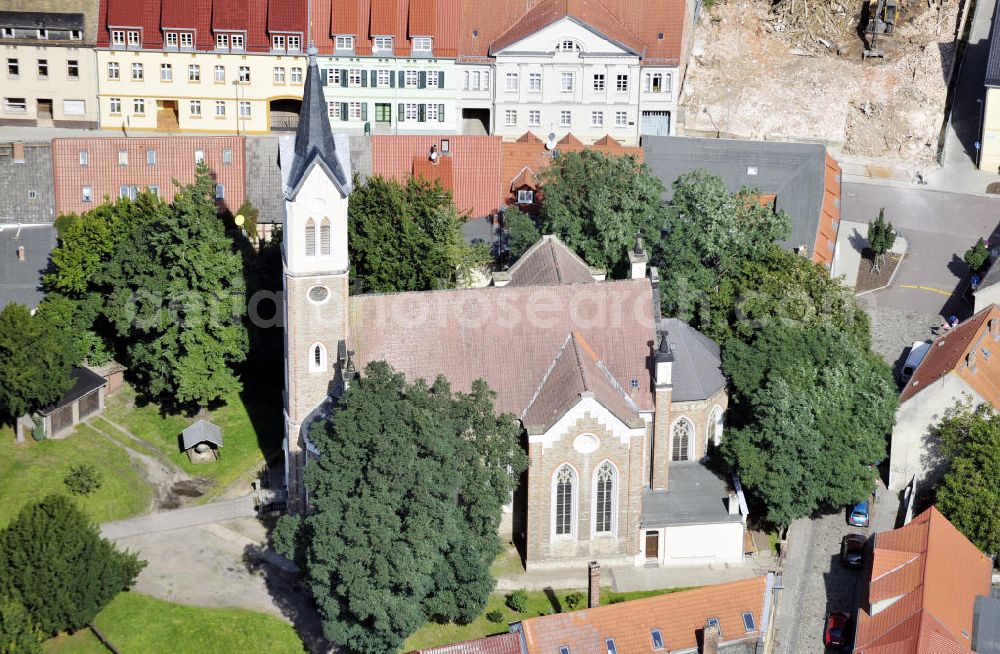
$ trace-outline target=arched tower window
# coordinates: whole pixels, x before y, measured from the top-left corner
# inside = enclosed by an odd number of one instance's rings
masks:
[[[676,461],[684,461],[689,460],[690,456],[689,451],[691,438],[693,431],[692,423],[686,418],[680,418],[674,425],[672,432],[672,453],[671,460]]]
[[[320,252],[322,256],[329,256],[331,252],[331,231],[330,220],[324,217],[320,225]]]
[[[715,406],[711,414],[708,427],[713,446],[717,446],[720,444],[723,432],[723,411],[721,407]]]
[[[574,532],[574,521],[577,487],[575,470],[569,464],[564,464],[557,470],[554,480],[554,525],[553,532],[555,536],[572,536]]]
[[[315,343],[309,347],[309,368],[310,372],[324,372],[327,368],[327,355],[325,347],[320,343]]]
[[[596,534],[608,534],[614,532],[614,518],[616,510],[616,469],[608,460],[597,467],[595,478],[594,517],[594,530]]]
[[[316,229],[315,224],[312,218],[309,218],[305,226],[305,252],[306,256],[316,256]]]

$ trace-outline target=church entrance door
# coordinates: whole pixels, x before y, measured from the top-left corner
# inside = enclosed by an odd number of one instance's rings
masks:
[[[647,560],[658,560],[659,556],[659,531],[650,531],[646,532],[645,541],[645,555]]]

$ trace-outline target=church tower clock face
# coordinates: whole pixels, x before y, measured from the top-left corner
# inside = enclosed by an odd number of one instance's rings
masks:
[[[310,288],[308,292],[308,297],[310,301],[316,304],[320,304],[324,303],[328,300],[330,295],[329,290],[326,286],[318,285]]]

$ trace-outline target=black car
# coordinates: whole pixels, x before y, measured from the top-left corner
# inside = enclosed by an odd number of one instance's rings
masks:
[[[841,561],[846,567],[858,568],[862,567],[864,559],[864,552],[866,537],[861,534],[847,534],[842,538],[841,553]]]

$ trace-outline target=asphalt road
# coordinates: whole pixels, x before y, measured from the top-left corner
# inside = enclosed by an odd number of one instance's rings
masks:
[[[886,217],[907,240],[909,249],[891,287],[865,296],[881,305],[900,310],[931,314],[967,316],[972,308],[959,297],[968,271],[961,255],[979,238],[992,236],[994,244],[1000,244],[1000,197],[966,195],[918,188],[904,188],[858,183],[845,183],[842,195],[842,216],[845,220],[868,222],[877,217],[879,209],[884,207]]]

